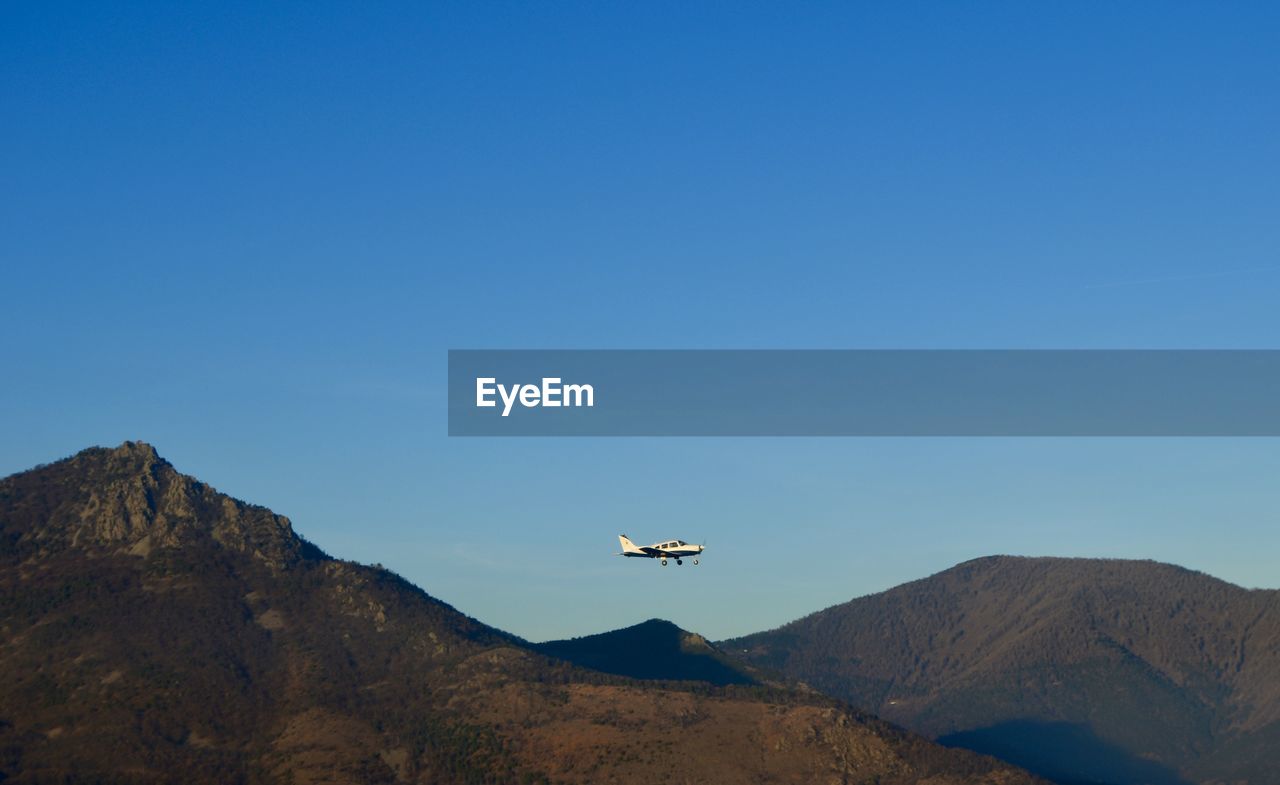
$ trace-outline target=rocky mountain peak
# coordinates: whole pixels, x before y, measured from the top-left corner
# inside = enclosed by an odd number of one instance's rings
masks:
[[[275,567],[287,567],[301,558],[306,545],[295,535],[287,518],[228,496],[178,471],[147,442],[127,441],[115,448],[92,447],[66,459],[0,480],[0,499],[8,502],[9,519],[0,522],[10,548],[25,556],[69,547],[124,552],[145,558],[158,549],[187,547],[213,543],[256,557]]]
[[[147,458],[153,460],[159,460],[158,454],[152,445],[143,441],[135,441],[127,440],[117,447],[109,450],[112,454],[120,456],[138,456]]]

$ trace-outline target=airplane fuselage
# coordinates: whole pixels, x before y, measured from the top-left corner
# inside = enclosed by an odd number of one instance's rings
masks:
[[[693,558],[694,564],[698,564],[698,558],[705,549],[705,545],[692,544],[681,540],[672,540],[664,541],[647,546],[638,546],[633,543],[624,535],[620,535],[619,540],[624,550],[618,555],[636,558],[652,558],[659,559],[664,566],[668,559],[676,559],[677,564],[681,564],[684,558]]]

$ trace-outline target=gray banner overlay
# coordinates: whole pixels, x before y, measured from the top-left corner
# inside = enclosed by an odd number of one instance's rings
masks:
[[[453,350],[449,352],[449,435],[456,436],[1280,436],[1280,350]]]

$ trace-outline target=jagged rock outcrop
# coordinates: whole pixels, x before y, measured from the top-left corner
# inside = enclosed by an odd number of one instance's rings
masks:
[[[231,498],[188,476],[180,474],[147,443],[130,441],[113,449],[92,447],[66,460],[0,481],[0,498],[9,510],[5,533],[11,541],[6,546],[29,557],[66,547],[127,552],[144,558],[155,549],[178,548],[209,538],[230,549],[251,555],[276,568],[286,568],[297,562],[308,548],[294,533],[289,520],[266,509]]]

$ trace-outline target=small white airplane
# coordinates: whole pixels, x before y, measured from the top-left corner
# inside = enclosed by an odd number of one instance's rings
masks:
[[[617,555],[629,557],[656,558],[660,560],[661,566],[666,566],[669,558],[674,558],[678,566],[683,563],[682,558],[693,557],[692,564],[697,565],[699,561],[698,557],[705,549],[705,545],[690,544],[680,540],[671,540],[641,547],[636,545],[624,534],[620,534],[619,538],[623,551]]]

